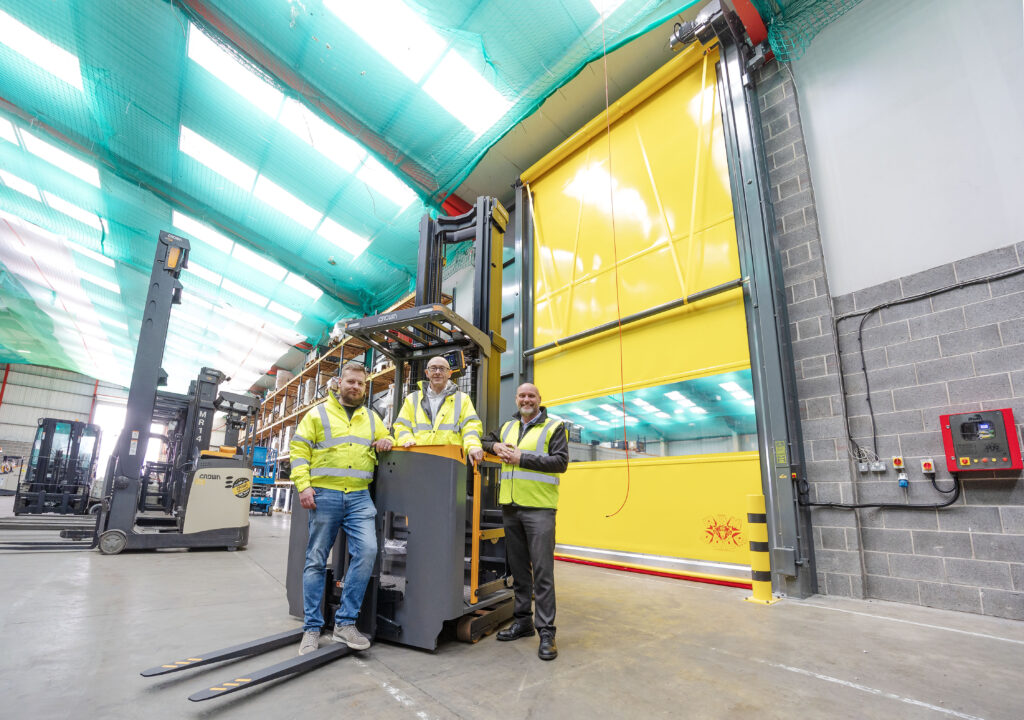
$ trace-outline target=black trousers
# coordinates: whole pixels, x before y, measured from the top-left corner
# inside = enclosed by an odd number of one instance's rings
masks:
[[[534,625],[537,629],[548,628],[554,630],[554,623],[556,607],[554,581],[555,509],[534,508],[511,505],[502,505],[502,516],[505,533],[506,553],[513,577],[514,600],[514,617],[518,619],[531,617],[531,599],[535,596],[536,606]]]

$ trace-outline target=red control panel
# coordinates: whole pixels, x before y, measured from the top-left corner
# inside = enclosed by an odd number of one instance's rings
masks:
[[[951,473],[1002,470],[1024,470],[1016,426],[1011,408],[940,416],[947,468]]]

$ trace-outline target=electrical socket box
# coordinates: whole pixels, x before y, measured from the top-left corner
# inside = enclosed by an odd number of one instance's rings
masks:
[[[869,472],[869,462],[857,462],[858,470],[860,473],[865,474]]]
[[[875,461],[871,463],[870,468],[872,472],[886,472],[887,468],[885,463],[882,461]]]
[[[939,416],[948,470],[952,473],[1000,470],[1019,470],[1024,469],[1016,427],[1011,409],[992,410]]]
[[[922,473],[928,475],[932,475],[936,473],[934,462],[932,458],[922,458],[921,461],[921,467]]]
[[[892,460],[892,465],[894,469],[901,470],[905,468],[904,459],[899,456],[893,456],[891,460]]]

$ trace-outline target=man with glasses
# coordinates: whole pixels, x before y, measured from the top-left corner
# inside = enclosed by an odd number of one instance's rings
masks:
[[[302,507],[307,509],[309,534],[303,576],[304,631],[299,650],[300,656],[318,649],[321,629],[324,623],[322,608],[327,558],[340,529],[344,529],[351,561],[345,575],[341,604],[335,615],[334,640],[357,650],[369,648],[370,640],[358,631],[355,625],[376,557],[377,548],[374,524],[376,510],[368,490],[377,460],[376,451],[390,451],[393,443],[382,420],[373,410],[364,406],[368,373],[362,363],[348,362],[342,368],[340,377],[329,382],[326,401],[312,409],[302,418],[290,443],[291,476]]]
[[[452,370],[444,356],[437,356],[430,359],[426,364],[427,384],[420,380],[416,390],[406,397],[398,417],[393,426],[396,444],[406,447],[417,445],[460,445],[475,465],[484,457],[481,445],[482,424],[468,395],[459,390],[451,380]]]

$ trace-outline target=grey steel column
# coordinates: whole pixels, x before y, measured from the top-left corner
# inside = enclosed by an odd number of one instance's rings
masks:
[[[533,359],[522,354],[523,349],[533,346],[533,224],[532,207],[528,197],[528,190],[517,180],[515,187],[515,198],[517,217],[514,246],[516,258],[515,269],[515,278],[519,291],[519,299],[517,304],[519,337],[517,350],[518,356],[515,365],[514,388],[523,383],[533,381]]]
[[[744,48],[736,43],[728,33],[720,33],[720,60],[717,70],[741,270],[744,280],[744,294],[758,432],[763,491],[765,495],[774,591],[802,598],[816,591],[809,518],[797,503],[796,479],[803,468],[802,442],[784,287],[779,259],[770,232],[774,227],[761,137],[757,97],[751,90],[752,80],[747,72]]]

